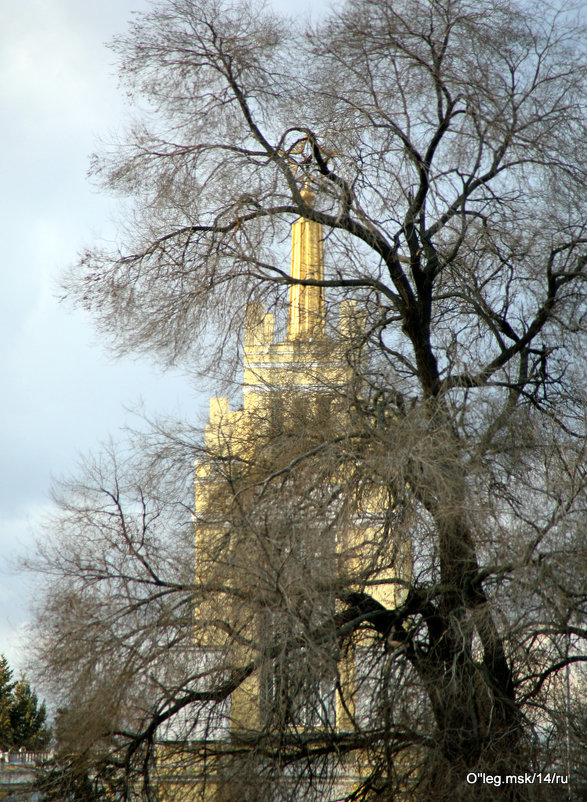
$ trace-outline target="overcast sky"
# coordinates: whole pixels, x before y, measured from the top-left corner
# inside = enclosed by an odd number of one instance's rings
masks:
[[[147,9],[147,0],[0,0],[0,117],[3,142],[0,152],[2,247],[0,313],[0,650],[18,671],[27,666],[22,644],[32,595],[30,580],[14,571],[13,564],[29,549],[41,516],[48,510],[51,478],[72,472],[80,455],[99,448],[99,443],[116,434],[130,417],[126,409],[143,401],[150,412],[198,413],[204,399],[179,373],[162,373],[148,361],[112,361],[98,340],[89,319],[58,302],[60,275],[84,245],[113,236],[114,201],[99,194],[86,178],[89,154],[96,148],[98,138],[124,127],[124,101],[117,88],[113,54],[104,45],[116,34],[124,31],[133,10]],[[322,0],[272,0],[275,7],[288,11],[323,8]]]

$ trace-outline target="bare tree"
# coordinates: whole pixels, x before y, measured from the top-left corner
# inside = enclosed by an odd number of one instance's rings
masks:
[[[130,512],[126,513],[119,480],[103,479],[100,464],[63,504],[58,531],[71,545],[48,554],[45,565],[55,572],[41,614],[44,670],[61,681],[68,707],[93,714],[81,752],[101,755],[131,774],[140,766],[148,793],[154,741],[184,713],[175,758],[211,781],[223,759],[231,789],[246,778],[253,799],[307,797],[361,799],[494,798],[493,784],[467,783],[467,775],[513,776],[511,799],[556,798],[551,784],[517,782],[518,775],[568,771],[572,723],[579,715],[564,688],[578,701],[585,626],[584,296],[585,262],[585,64],[583,30],[569,7],[509,0],[363,0],[339,6],[316,28],[302,29],[254,5],[203,0],[166,0],[132,23],[128,36],[115,41],[122,73],[142,115],[120,144],[94,162],[94,173],[107,188],[135,200],[119,252],[89,251],[67,278],[68,293],[90,310],[116,350],[156,353],[165,363],[200,364],[202,372],[233,381],[246,303],[263,301],[283,324],[291,284],[321,285],[327,293],[331,333],[349,368],[345,383],[324,381],[320,403],[310,407],[279,387],[242,449],[225,444],[199,452],[214,488],[200,525],[215,531],[195,582],[176,545],[190,543],[187,517],[178,531],[169,510],[190,508],[184,488],[195,441],[174,430],[143,449],[144,479],[130,482]],[[327,261],[324,279],[295,279],[282,267],[289,226],[299,215],[323,226]],[[230,698],[253,683],[265,699],[263,714],[245,736],[221,735]],[[341,352],[338,310],[349,300],[356,303],[361,324],[349,329]],[[351,791],[335,785],[353,758],[362,764]],[[383,600],[373,589],[386,583],[397,589]],[[358,546],[350,535],[360,525],[365,533]],[[213,665],[206,661],[213,640],[218,651]],[[339,721],[329,719],[330,693]]]

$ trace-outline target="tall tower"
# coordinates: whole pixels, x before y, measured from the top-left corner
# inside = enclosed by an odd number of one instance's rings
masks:
[[[324,279],[323,232],[320,224],[302,217],[291,225],[291,279],[286,332],[282,340],[276,338],[274,313],[266,312],[261,302],[249,302],[246,309],[243,360],[243,401],[241,409],[231,409],[227,398],[211,398],[209,422],[206,428],[206,447],[211,459],[202,461],[197,467],[196,492],[196,572],[205,574],[213,563],[214,540],[222,537],[222,495],[214,474],[232,468],[237,472],[255,457],[256,464],[264,440],[270,438],[269,431],[272,421],[299,402],[305,413],[320,400],[323,404],[329,392],[347,379],[349,368],[338,352],[336,339],[327,336],[324,290],[318,283]],[[311,205],[314,195],[307,186],[302,189],[302,198]],[[233,721],[241,703],[237,692],[233,698]],[[297,437],[296,422],[290,419],[284,426],[292,426],[292,437]]]
[[[336,657],[337,639],[321,664],[314,649],[287,645],[298,642],[306,618],[314,626],[331,626],[335,611],[341,551],[345,551],[346,571],[356,571],[366,554],[372,554],[372,514],[379,503],[380,492],[360,491],[358,505],[337,519],[338,488],[352,487],[334,448],[329,459],[328,444],[342,441],[351,427],[345,392],[354,375],[344,352],[344,341],[358,329],[353,303],[341,304],[338,326],[329,337],[325,327],[323,226],[302,217],[292,223],[291,280],[286,334],[276,342],[274,315],[257,302],[248,303],[245,318],[243,400],[241,409],[231,409],[227,398],[212,398],[205,434],[206,456],[196,466],[195,574],[198,598],[194,615],[195,662],[204,688],[236,680],[229,697],[206,718],[204,705],[194,714],[204,723],[189,734],[198,758],[192,762],[191,788],[200,790],[190,795],[183,780],[171,781],[169,768],[163,798],[223,802],[250,798],[235,786],[243,775],[242,763],[235,770],[235,744],[243,744],[241,755],[253,754],[252,777],[263,762],[250,744],[261,743],[274,732],[352,728],[353,692],[343,701],[340,686],[353,687],[356,661],[351,653]],[[384,602],[393,585],[382,583],[380,594],[374,586],[372,594]],[[359,770],[360,758],[343,780],[347,789]],[[309,205],[314,196],[307,185],[301,194]],[[267,799],[276,799],[269,787]]]

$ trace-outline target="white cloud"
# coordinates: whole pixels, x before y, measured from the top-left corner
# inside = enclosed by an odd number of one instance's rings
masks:
[[[120,108],[121,102],[115,92],[115,85],[109,65],[114,59],[105,51],[103,41],[110,38],[114,31],[122,27],[131,7],[145,7],[145,2],[119,3],[116,18],[112,13],[112,3],[100,3],[100,11],[92,9],[93,4],[82,4],[65,0],[3,0],[11,8],[3,13],[3,25],[0,31],[0,70],[3,76],[0,100],[11,110],[12,123],[33,140],[39,127],[46,137],[66,129],[72,134],[86,134],[89,129],[101,129],[104,117],[112,114],[111,103]]]
[[[3,654],[6,658],[16,677],[21,673],[26,673],[27,665],[26,648],[25,644],[26,640],[27,626],[26,621],[17,626],[7,625],[0,619],[0,654]]]
[[[21,513],[13,516],[4,514],[0,518],[0,652],[6,656],[12,668],[18,672],[26,670],[27,651],[26,644],[31,613],[30,607],[33,597],[35,581],[33,576],[22,571],[19,566],[19,561],[31,550],[34,539],[39,533],[40,524],[50,509],[49,503],[31,502]]]

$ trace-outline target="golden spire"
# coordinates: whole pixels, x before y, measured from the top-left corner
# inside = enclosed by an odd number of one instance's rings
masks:
[[[308,339],[323,335],[325,331],[325,319],[324,288],[310,285],[292,284],[290,288],[289,315],[287,340]],[[292,229],[291,277],[300,280],[324,280],[322,225],[302,217],[294,222]],[[311,204],[315,198],[314,194],[306,183],[300,194],[306,203]]]

